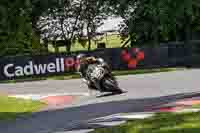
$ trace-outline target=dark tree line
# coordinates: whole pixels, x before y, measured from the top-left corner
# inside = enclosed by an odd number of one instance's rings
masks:
[[[119,25],[122,29],[120,31],[122,38],[129,38],[125,44],[130,42],[132,46],[136,44],[141,45],[157,45],[161,42],[172,41],[185,41],[186,45],[191,39],[191,34],[200,32],[200,5],[198,0],[19,0],[15,1],[11,0],[0,0],[0,55],[12,55],[28,53],[29,54],[48,52],[48,43],[52,43],[56,47],[55,40],[63,40],[66,47],[66,51],[70,53],[72,45],[78,40],[83,46],[87,46],[89,51],[91,48],[91,41],[95,38],[96,34],[97,28],[103,24],[103,20],[107,19],[110,16],[116,16],[124,18],[123,24]],[[42,39],[43,43],[40,43]]]

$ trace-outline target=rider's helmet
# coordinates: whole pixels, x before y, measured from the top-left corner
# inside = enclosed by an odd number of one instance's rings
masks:
[[[79,72],[80,70],[80,64],[83,64],[84,59],[85,61],[86,55],[81,53],[82,54],[78,54],[76,57],[76,61],[78,61],[78,66],[77,64],[76,71]]]
[[[78,55],[77,56],[77,60],[81,63],[87,58],[86,54],[82,54],[82,53]]]

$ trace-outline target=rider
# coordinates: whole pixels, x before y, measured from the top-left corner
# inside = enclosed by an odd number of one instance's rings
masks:
[[[108,67],[106,68],[110,69],[107,63],[101,58],[96,58],[93,56],[87,56],[84,54],[80,54],[77,56],[77,60],[78,59],[80,64],[78,68],[78,71],[83,79],[83,81],[87,84],[90,89],[94,88],[94,87],[96,88],[90,80],[89,81],[86,77],[86,73],[87,69],[90,64],[98,64],[104,67]],[[97,88],[97,89],[101,89],[99,88]]]

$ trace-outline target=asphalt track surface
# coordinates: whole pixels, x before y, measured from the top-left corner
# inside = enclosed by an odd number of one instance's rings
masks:
[[[24,118],[20,118],[13,122],[0,122],[0,132],[3,133],[66,133],[71,130],[78,129],[88,128],[90,126],[88,123],[95,119],[121,113],[142,112],[153,106],[158,106],[195,94],[199,93],[200,89],[200,70],[196,69],[192,70],[185,70],[181,71],[151,74],[122,76],[118,77],[118,80],[121,88],[128,92],[120,95],[106,96],[97,98],[95,95],[93,95],[86,97],[82,97],[76,101],[71,105],[67,105],[59,109],[35,113],[32,116]],[[43,93],[83,93],[88,92],[87,87],[83,85],[81,80],[77,79],[77,80],[60,81],[54,80],[38,82],[34,82],[13,84],[0,84],[1,92],[5,92],[11,94],[25,94],[36,93],[34,94]]]

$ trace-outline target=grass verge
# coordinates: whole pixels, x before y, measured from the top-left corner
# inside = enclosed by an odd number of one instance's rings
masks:
[[[158,114],[155,116],[154,117],[141,120],[137,120],[129,121],[126,123],[119,126],[118,126],[107,128],[96,129],[96,130],[89,133],[199,133],[200,129],[200,112],[196,113],[188,113],[178,114],[168,113]]]
[[[121,46],[121,40],[119,36],[120,35],[114,34],[112,35],[108,35],[106,39],[106,36],[103,37],[103,40],[99,41],[99,43],[102,42],[106,43],[106,48],[120,48]],[[87,43],[84,48],[77,40],[73,45],[72,43],[71,51],[79,51],[86,50],[87,52],[88,46],[88,41]],[[55,49],[52,44],[49,44],[48,47],[49,52],[53,52],[54,54],[55,50]],[[94,42],[93,40],[91,43],[91,50],[93,50],[97,48],[97,47]],[[66,52],[66,48],[64,47],[60,47],[59,50],[59,52]]]
[[[192,105],[192,108],[199,109],[200,109],[200,104],[195,104],[197,105]]]
[[[0,96],[0,120],[12,120],[17,118],[15,117],[21,116],[28,115],[35,111],[37,111],[44,106],[45,106],[45,104],[37,101],[28,100],[20,99],[4,96]]]

